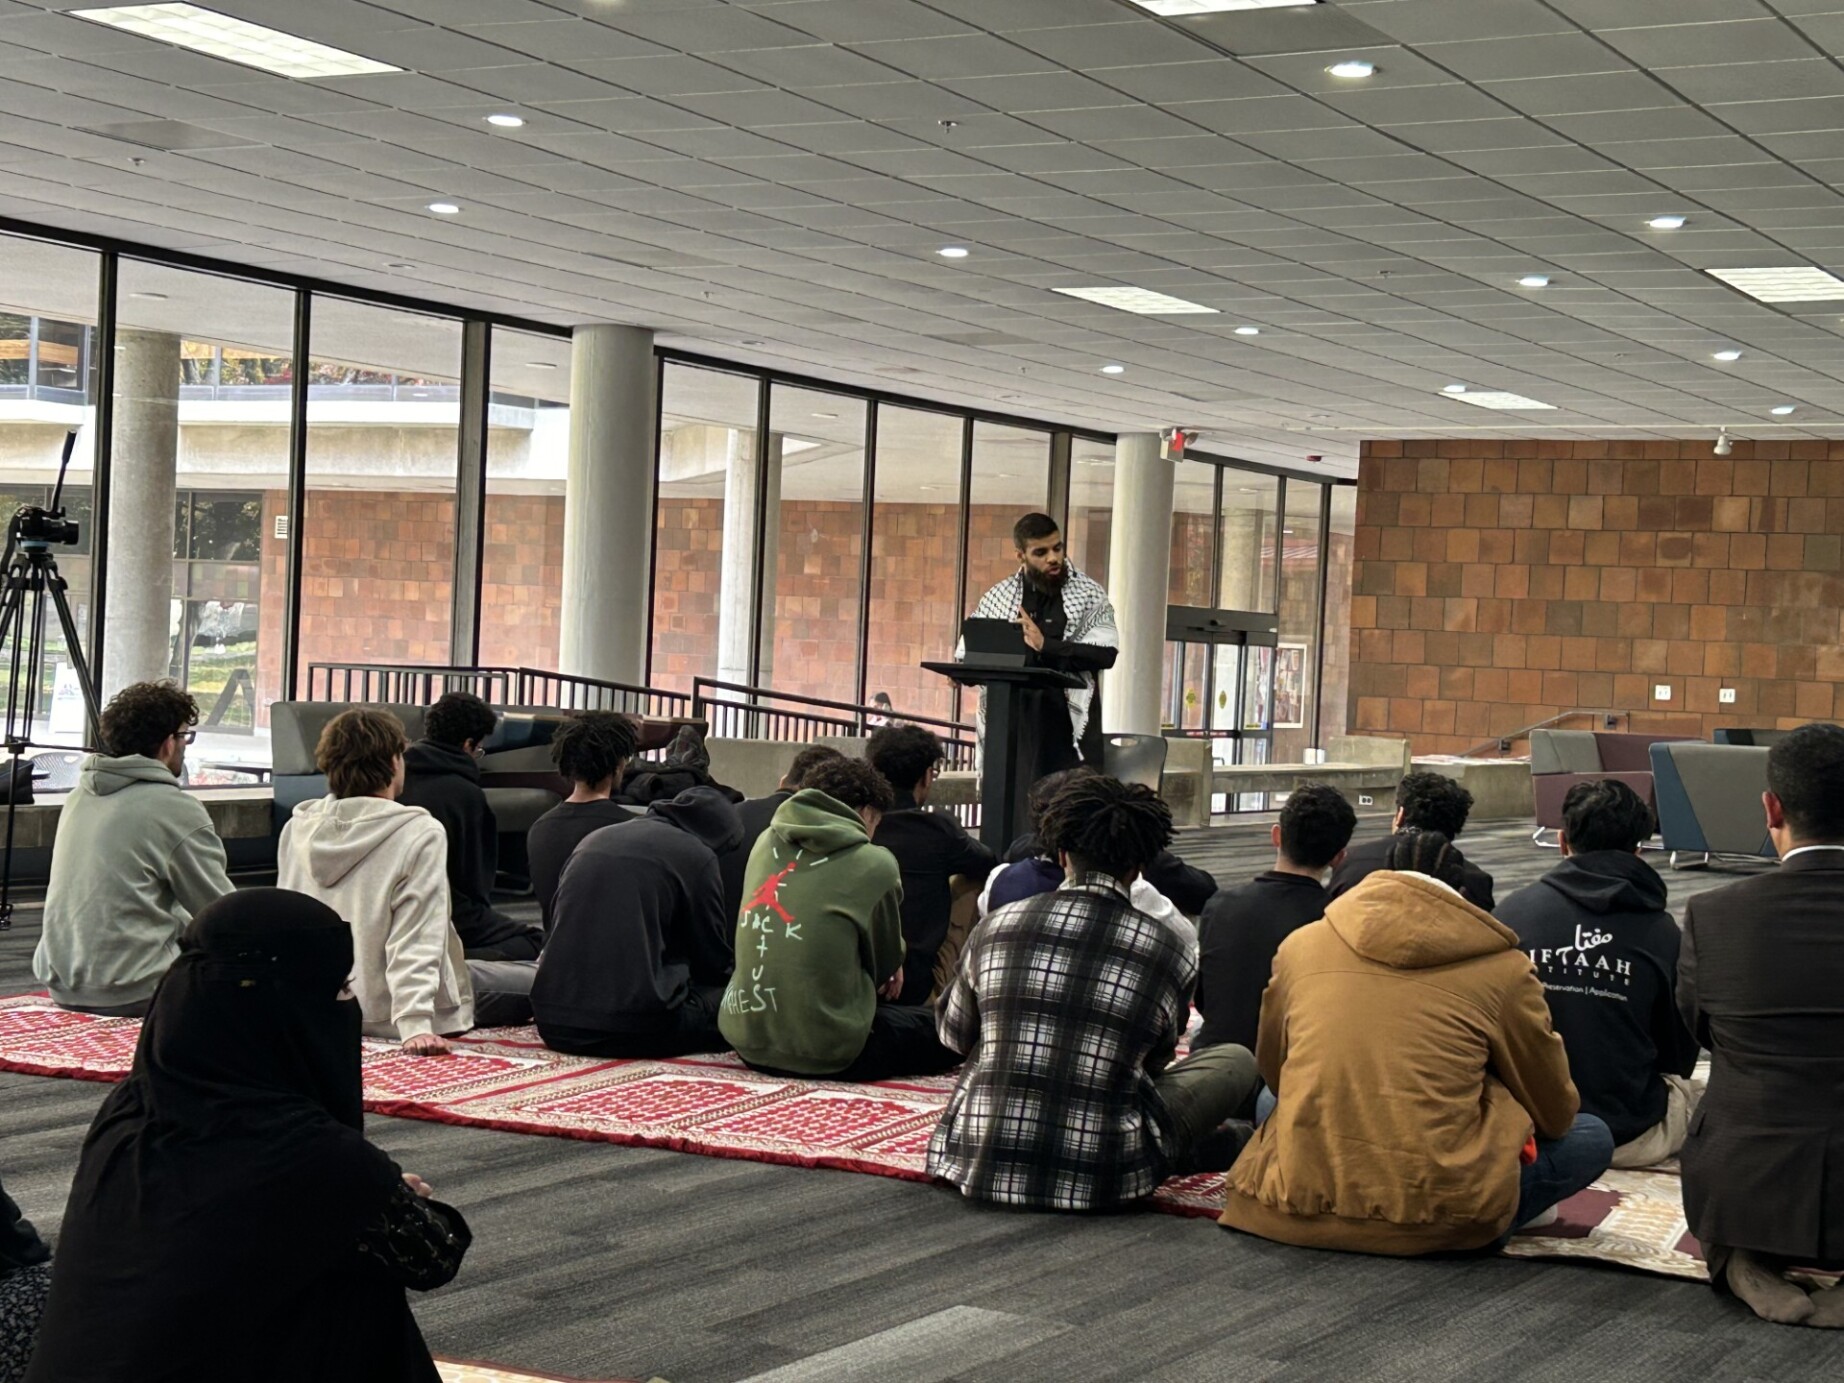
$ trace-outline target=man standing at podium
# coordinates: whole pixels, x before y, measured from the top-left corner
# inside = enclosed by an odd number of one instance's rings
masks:
[[[1026,690],[1019,695],[1018,734],[1026,783],[1085,762],[1098,769],[1102,766],[1101,710],[1097,674],[1115,664],[1120,644],[1114,610],[1102,586],[1070,565],[1057,521],[1043,513],[1029,513],[1015,523],[1013,537],[1020,564],[1018,571],[986,592],[975,609],[975,617],[1017,622],[1037,665],[1077,675],[1083,685],[1066,690]],[[982,701],[981,736],[985,731]]]

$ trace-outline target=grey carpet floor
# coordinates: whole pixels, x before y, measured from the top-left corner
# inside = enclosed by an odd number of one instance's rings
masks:
[[[883,1383],[1015,1383],[1019,1380],[1288,1380],[1517,1380],[1526,1383],[1699,1379],[1760,1383],[1844,1377],[1844,1336],[1760,1325],[1704,1287],[1591,1266],[1507,1260],[1413,1262],[1285,1249],[1201,1222],[1149,1213],[1096,1218],[1026,1215],[973,1207],[943,1189],[868,1177],[374,1117],[371,1137],[468,1214],[477,1240],[457,1283],[417,1300],[417,1315],[437,1352],[585,1378],[664,1378],[676,1383],[876,1379]],[[42,1228],[55,1234],[83,1131],[105,1089],[96,1084],[0,1074],[0,1176]],[[1179,848],[1226,879],[1267,865],[1266,828],[1244,825],[1186,834]],[[1514,828],[1470,832],[1460,844],[1501,881],[1500,896],[1555,863]],[[23,907],[13,931],[0,934],[0,993],[28,989],[37,911]],[[1740,875],[1665,872],[1676,901]]]

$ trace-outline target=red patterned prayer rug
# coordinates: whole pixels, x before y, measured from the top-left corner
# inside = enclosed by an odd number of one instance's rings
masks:
[[[644,1061],[602,1060],[562,1055],[542,1047],[531,1028],[481,1030],[461,1040],[449,1058],[410,1058],[391,1042],[364,1043],[365,1108],[375,1113],[456,1124],[922,1180],[927,1140],[954,1084],[952,1075],[863,1085],[766,1076],[750,1070],[731,1054]],[[1686,1226],[1674,1170],[1611,1173],[1563,1206],[1560,1222],[1544,1231],[1517,1236],[1506,1252],[1518,1257],[1584,1257],[1681,1278],[1707,1276]],[[0,1070],[110,1082],[120,1079],[130,1067],[139,1022],[65,1012],[40,994],[0,999]],[[1170,1214],[1215,1217],[1221,1209],[1221,1173],[1169,1180],[1157,1193],[1156,1205]]]

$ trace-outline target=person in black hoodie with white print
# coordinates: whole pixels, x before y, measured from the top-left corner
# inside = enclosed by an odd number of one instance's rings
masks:
[[[482,786],[478,754],[498,723],[498,716],[479,696],[462,692],[444,694],[426,713],[424,737],[404,752],[405,782],[399,800],[405,805],[423,808],[441,824],[448,840],[447,863],[452,920],[469,960],[535,961],[545,940],[542,928],[507,917],[490,905],[498,858],[498,825]]]
[[[1656,829],[1652,809],[1626,784],[1612,779],[1576,785],[1565,798],[1562,833],[1563,861],[1537,881],[1501,902],[1495,916],[1516,932],[1544,984],[1554,1027],[1563,1039],[1583,1110],[1604,1119],[1615,1137],[1614,1168],[1644,1167],[1678,1155],[1702,1088],[1691,1080],[1699,1048],[1679,1013],[1674,995],[1682,933],[1666,908],[1666,885],[1637,852]]]
[[[728,1048],[717,1026],[718,1011],[734,962],[736,922],[726,911],[717,857],[737,844],[744,830],[736,809],[720,788],[693,786],[672,799],[653,803],[642,818],[597,829],[578,844],[564,867],[552,907],[549,934],[531,995],[540,1038],[555,1051],[604,1057],[659,1058]]]

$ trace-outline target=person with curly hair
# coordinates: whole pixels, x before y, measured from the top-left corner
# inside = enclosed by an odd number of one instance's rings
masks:
[[[33,960],[33,972],[61,1007],[111,1016],[142,1016],[179,949],[179,936],[196,912],[232,891],[224,847],[202,802],[180,788],[186,750],[199,716],[194,698],[170,681],[132,683],[107,704],[98,723],[104,752],[87,757],[59,815],[40,938]]]
[[[839,750],[823,744],[808,744],[797,751],[774,792],[737,803],[737,810],[742,826],[742,836],[736,847],[719,855],[719,867],[724,890],[725,915],[733,924],[741,908],[745,871],[754,846],[783,804],[805,785],[809,775],[822,765],[843,757]]]
[[[479,697],[467,692],[450,692],[438,699],[426,712],[423,737],[406,751],[402,804],[423,808],[441,824],[447,839],[447,870],[454,925],[470,958],[498,961],[535,961],[543,944],[543,929],[512,919],[492,907],[492,892],[498,868],[498,823],[482,787],[479,759],[486,741],[498,724],[498,714]]]
[[[570,796],[534,822],[527,835],[527,852],[532,884],[547,934],[558,883],[575,847],[587,836],[602,827],[638,819],[642,813],[612,800],[614,790],[637,751],[638,734],[632,717],[612,711],[585,711],[569,717],[557,730],[551,742],[551,756],[560,774],[574,785]]]
[[[1247,1131],[1229,1120],[1256,1085],[1255,1061],[1247,1049],[1227,1044],[1173,1063],[1188,1017],[1197,966],[1171,929],[1134,908],[1128,889],[1172,836],[1171,810],[1148,788],[1088,773],[1072,777],[1045,807],[1041,826],[1066,875],[1059,889],[996,910],[975,929],[937,1009],[941,1041],[966,1056],[966,1066],[930,1140],[926,1169],[970,1198],[1037,1209],[1102,1210],[1145,1201],[1169,1175],[1225,1169],[1233,1162]]]
[[[888,781],[865,760],[842,757],[824,762],[806,776],[805,786],[781,806],[750,854],[743,903],[735,928],[734,973],[720,1003],[719,1030],[747,1064],[771,1074],[865,1082],[938,1073],[959,1060],[937,1041],[930,1009],[896,1003],[904,982],[900,872],[894,856],[871,841],[895,797]]]
[[[1395,798],[1396,808],[1390,835],[1368,840],[1347,850],[1342,862],[1335,868],[1328,886],[1328,902],[1352,890],[1365,876],[1387,867],[1384,862],[1398,833],[1408,830],[1434,831],[1455,842],[1464,830],[1475,799],[1458,780],[1429,770],[1407,773],[1398,786]],[[1493,876],[1472,862],[1464,862],[1461,889],[1468,901],[1490,913],[1495,908]]]

